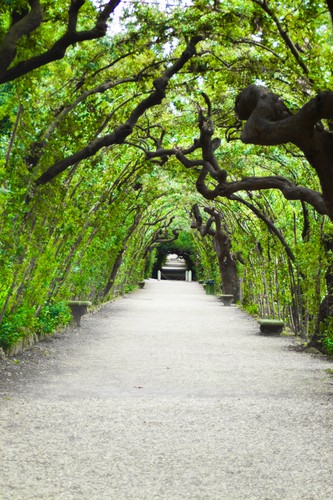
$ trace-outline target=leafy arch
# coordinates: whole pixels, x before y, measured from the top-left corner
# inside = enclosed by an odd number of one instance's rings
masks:
[[[157,273],[161,268],[165,262],[167,256],[171,254],[175,254],[184,259],[188,270],[191,270],[193,279],[196,279],[197,273],[196,269],[197,265],[197,260],[195,247],[193,243],[192,235],[188,232],[183,231],[179,234],[178,239],[174,241],[169,243],[162,243],[156,247],[156,258],[155,263],[153,267],[152,277],[157,279]]]

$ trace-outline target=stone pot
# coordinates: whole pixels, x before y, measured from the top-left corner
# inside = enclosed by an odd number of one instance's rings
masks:
[[[234,297],[233,295],[224,294],[220,296],[219,299],[223,302],[224,306],[230,306],[232,304]]]
[[[93,304],[89,301],[68,301],[67,304],[70,307],[73,318],[73,322],[79,327],[81,323],[81,317],[85,314],[87,313],[87,308]]]
[[[279,335],[281,334],[284,327],[284,323],[282,320],[272,319],[260,319],[259,321],[258,319],[260,326],[260,332],[264,335]]]

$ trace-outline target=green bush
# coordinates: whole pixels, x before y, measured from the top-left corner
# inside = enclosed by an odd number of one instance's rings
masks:
[[[322,344],[324,348],[324,351],[328,354],[333,354],[333,317],[329,317],[324,321],[320,324],[320,331],[322,340]]]
[[[71,321],[71,315],[69,307],[67,306],[65,302],[58,302],[54,303],[46,303],[39,313],[37,319],[37,323],[38,333],[46,334],[51,333],[55,331],[57,327],[67,324]]]
[[[22,339],[31,332],[34,328],[36,324],[35,311],[31,308],[21,306],[13,315],[6,314],[3,319],[0,326],[0,347],[6,350],[17,342]]]
[[[323,339],[323,343],[325,350],[327,354],[333,355],[333,334],[331,337],[327,337]]]
[[[0,347],[6,350],[23,338],[33,333],[44,334],[52,333],[59,327],[69,323],[71,320],[71,314],[69,309],[65,302],[59,302],[55,303],[46,303],[40,311],[36,318],[36,309],[22,306],[13,314],[6,314],[3,319],[0,326]]]
[[[257,304],[242,304],[242,308],[251,315],[254,316],[258,316],[259,314],[259,305]]]

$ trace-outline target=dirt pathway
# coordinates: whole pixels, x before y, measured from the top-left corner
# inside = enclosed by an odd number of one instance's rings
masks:
[[[215,297],[205,295],[200,284],[180,282],[158,282],[150,280],[144,289],[108,305],[98,312],[83,318],[81,329],[69,330],[47,343],[41,343],[0,374],[0,500],[52,500],[201,499],[232,500],[241,499],[332,500],[333,494],[333,378],[326,372],[333,365],[321,357],[297,352],[290,348],[291,340],[286,338],[269,338],[258,335],[258,324],[236,307],[223,307]]]

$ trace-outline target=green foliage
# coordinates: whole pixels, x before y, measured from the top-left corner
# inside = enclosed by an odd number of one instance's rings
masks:
[[[89,299],[96,303],[132,290],[142,277],[150,277],[157,249],[167,252],[169,248],[158,247],[153,237],[158,229],[180,229],[180,236],[174,244],[179,251],[187,252],[194,263],[198,280],[214,279],[216,290],[220,287],[219,268],[211,241],[190,230],[190,211],[193,203],[210,204],[196,193],[197,169],[184,169],[175,158],[157,163],[146,160],[145,153],[158,147],[162,129],[164,148],[190,147],[198,136],[197,116],[198,106],[206,107],[201,92],[206,92],[211,98],[216,137],[221,137],[221,147],[215,152],[220,165],[227,169],[230,181],[250,176],[281,175],[298,184],[319,190],[319,180],[295,148],[262,148],[227,139],[239,137],[234,111],[235,95],[247,84],[259,81],[283,96],[288,105],[295,109],[318,91],[332,88],[331,56],[332,42],[330,20],[320,0],[297,2],[272,0],[263,3],[271,8],[272,16],[253,0],[211,1],[196,0],[166,10],[138,1],[129,3],[123,14],[123,32],[69,48],[65,57],[0,88],[0,258],[1,272],[0,295],[0,346],[7,348],[31,332],[49,333],[68,320],[68,311],[64,304],[68,298]],[[228,199],[217,200],[215,206],[223,213],[235,254],[241,253],[244,263],[238,265],[242,286],[243,306],[252,314],[281,316],[293,330],[311,335],[314,331],[319,304],[326,292],[324,279],[328,261],[321,242],[329,227],[327,221],[309,209],[310,238],[302,237],[305,213],[300,203],[287,201],[278,192],[240,193],[275,224],[296,258],[291,262],[281,242],[247,207]],[[148,96],[155,80],[183,50],[187,39],[199,33],[204,36],[193,59],[171,81],[164,101],[141,117],[127,144],[105,148],[92,157],[74,164],[45,186],[34,187],[34,181],[55,162],[79,151],[98,137],[110,134],[130,117],[135,105]],[[21,38],[14,63],[32,57],[53,44],[66,28],[69,0],[64,3],[53,1],[43,3],[45,21],[30,36]],[[27,5],[23,0],[7,0],[1,3],[0,39],[9,27],[11,10]],[[89,29],[95,18],[94,2],[85,2],[80,12],[79,29]],[[332,348],[331,328],[329,324],[325,327],[323,344],[328,351]],[[300,55],[298,60],[280,33],[278,22]],[[117,261],[121,261],[106,298],[103,294]],[[200,153],[195,150],[190,158],[200,160]]]
[[[154,264],[156,260],[157,255],[156,254],[157,252],[155,247],[149,254],[146,259],[145,267],[144,272],[144,278],[151,278],[152,276]]]
[[[11,346],[16,343],[30,333],[32,328],[36,325],[35,311],[31,308],[21,306],[17,309],[14,314],[6,314],[3,319],[0,325],[0,347],[6,350]]]
[[[333,318],[329,316],[320,326],[320,331],[322,339],[322,344],[327,354],[333,355]]]
[[[327,354],[333,355],[333,339],[332,330],[329,336],[324,338],[323,341],[323,345]]]
[[[41,334],[41,335],[53,333],[56,329],[69,323],[71,319],[71,314],[69,309],[64,302],[53,302],[44,305],[36,316],[35,308],[24,306],[19,307],[13,314],[5,314],[0,326],[0,347],[6,350],[27,336],[33,334]]]
[[[56,302],[52,303],[46,303],[42,308],[38,314],[37,319],[36,325],[38,333],[44,334],[48,334],[53,332],[61,326],[68,324],[71,320],[72,316],[69,308],[65,302]]]
[[[255,317],[259,316],[259,305],[255,304],[249,304],[243,303],[242,306],[243,309],[251,315]]]

